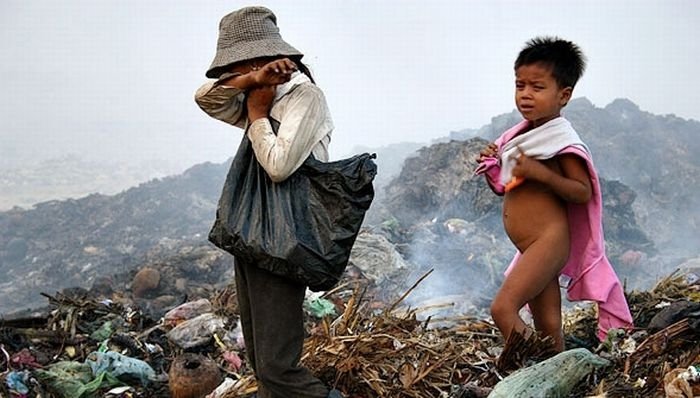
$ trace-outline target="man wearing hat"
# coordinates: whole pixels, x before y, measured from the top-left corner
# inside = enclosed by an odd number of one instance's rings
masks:
[[[276,23],[276,17],[269,9],[262,7],[246,7],[224,16],[220,23],[216,55],[205,76],[218,80],[208,82],[197,90],[195,100],[202,110],[212,117],[243,129],[250,140],[257,160],[274,182],[284,181],[312,154],[318,160],[327,161],[329,144],[333,125],[323,93],[314,83],[307,68],[300,62],[303,54],[283,40]],[[304,285],[275,274],[235,257],[235,276],[241,321],[249,361],[255,372],[258,382],[257,398],[343,398],[337,390],[331,390],[299,363],[304,341],[303,311],[302,307],[306,289]]]

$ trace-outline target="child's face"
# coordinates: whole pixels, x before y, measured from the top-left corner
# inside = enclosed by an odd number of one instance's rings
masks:
[[[560,115],[560,111],[567,103],[571,97],[572,89],[571,87],[560,88],[552,74],[551,67],[540,63],[535,64],[523,65],[516,69],[516,82],[515,99],[517,108],[524,118],[532,122],[533,127],[537,127]]]

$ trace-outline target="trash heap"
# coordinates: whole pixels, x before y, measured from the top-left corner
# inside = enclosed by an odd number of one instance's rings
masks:
[[[518,369],[501,367],[503,340],[491,320],[465,316],[420,319],[421,308],[406,307],[405,298],[431,274],[426,272],[409,290],[389,301],[386,296],[387,284],[377,284],[352,265],[340,285],[327,293],[308,295],[305,305],[308,335],[302,361],[326,382],[350,397],[447,397],[457,398],[478,397],[586,396],[625,397],[692,397],[700,394],[700,280],[697,269],[670,274],[649,291],[627,293],[637,328],[633,331],[612,331],[604,343],[597,342],[595,307],[578,307],[565,314],[566,352],[547,359],[519,358]],[[121,291],[106,297],[79,290],[47,295],[49,311],[0,322],[0,397],[193,397],[226,398],[248,396],[256,391],[256,383],[245,357],[245,347],[238,322],[235,289],[231,284],[204,297],[193,297],[154,320],[130,300],[120,299]]]
[[[595,307],[568,307],[565,319],[566,352],[550,358],[538,340],[522,340],[523,353],[502,353],[504,341],[488,317],[488,306],[514,250],[503,231],[499,201],[478,176],[473,176],[477,154],[488,141],[481,138],[435,143],[389,165],[397,147],[380,157],[383,181],[367,218],[372,233],[358,236],[344,281],[329,293],[309,296],[306,303],[308,336],[303,361],[326,382],[352,397],[438,397],[525,396],[688,397],[699,394],[697,367],[700,362],[698,322],[700,256],[688,263],[683,272],[666,277],[652,287],[651,283],[697,252],[698,162],[697,122],[649,114],[627,100],[617,100],[605,108],[597,108],[584,98],[569,103],[567,115],[595,155],[601,176],[607,254],[622,280],[649,290],[627,292],[637,330],[612,332],[603,345],[597,340]],[[238,323],[231,257],[205,242],[228,165],[201,164],[176,177],[155,180],[113,196],[91,195],[82,199],[41,203],[28,210],[14,209],[0,214],[0,313],[48,304],[45,310],[27,311],[0,318],[0,397],[245,397],[257,391]],[[521,119],[516,111],[493,119],[476,134],[490,140]],[[629,148],[630,139],[647,144]],[[398,173],[390,182],[388,169]]]

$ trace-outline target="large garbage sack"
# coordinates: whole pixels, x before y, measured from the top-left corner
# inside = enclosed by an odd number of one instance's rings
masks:
[[[598,367],[607,366],[610,362],[583,348],[577,348],[560,353],[553,357],[529,367],[516,371],[498,383],[487,397],[492,398],[534,398],[567,397],[577,383]]]
[[[374,156],[367,153],[343,160],[325,163],[311,157],[285,181],[274,183],[257,161],[250,140],[244,135],[227,177],[219,203],[215,222],[209,234],[209,240],[217,246],[242,259],[274,273],[308,285],[312,291],[327,290],[336,284],[347,265],[351,250],[365,215],[374,197],[373,179],[376,175],[376,165],[373,160]]]

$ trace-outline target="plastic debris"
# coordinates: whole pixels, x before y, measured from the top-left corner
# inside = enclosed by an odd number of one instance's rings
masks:
[[[13,355],[11,360],[12,364],[16,367],[25,368],[23,367],[39,368],[43,366],[37,362],[36,358],[29,349],[25,348],[20,351],[14,355]]]
[[[41,382],[49,386],[56,395],[61,398],[78,398],[96,391],[102,388],[107,388],[124,384],[113,376],[105,372],[101,373],[95,377],[89,365],[76,362],[62,361],[53,364],[46,370],[40,369],[35,371],[34,374]]]
[[[95,330],[90,336],[90,338],[96,341],[103,341],[109,338],[114,332],[113,324],[112,321],[105,321],[99,329]]]
[[[231,378],[227,377],[213,392],[206,396],[206,398],[224,398],[229,390],[233,388],[239,382]]]
[[[29,372],[25,370],[20,372],[14,371],[10,372],[6,377],[6,384],[11,392],[19,394],[29,394],[29,389],[26,384],[27,384],[29,376]]]
[[[598,367],[607,366],[610,362],[600,357],[583,348],[579,348],[562,352],[553,357],[529,367],[518,370],[499,382],[488,396],[490,398],[532,398],[563,397],[568,395],[577,383]]]
[[[142,385],[146,385],[151,381],[155,380],[156,376],[155,372],[148,363],[138,359],[129,357],[116,352],[98,352],[96,351],[89,354],[85,362],[91,369],[94,375],[99,375],[102,373],[108,373],[116,378],[121,380],[128,379],[135,379],[140,381]]]
[[[182,322],[196,317],[202,314],[213,312],[211,302],[207,299],[200,299],[198,300],[185,303],[169,311],[163,316],[164,324],[170,326],[175,326]]]
[[[222,335],[221,340],[227,347],[231,347],[238,351],[241,351],[245,349],[245,343],[242,332],[242,327],[240,321],[241,320],[237,320],[236,326],[231,330],[227,331]]]
[[[68,357],[72,359],[73,358],[76,356],[77,352],[76,353],[76,348],[72,346],[68,346],[66,347],[65,347],[64,351]]]
[[[693,302],[686,300],[678,300],[663,309],[653,317],[648,326],[647,329],[652,332],[656,332],[665,328],[685,318],[700,319],[700,303]]]
[[[322,318],[326,316],[334,316],[336,313],[336,309],[334,304],[330,301],[326,299],[322,298],[318,298],[304,302],[304,305],[307,311],[312,315],[317,318]]]
[[[186,349],[206,344],[212,339],[214,333],[224,327],[224,322],[222,318],[212,313],[206,313],[181,323],[167,333],[167,336],[170,341],[182,348]]]
[[[242,365],[242,361],[239,355],[235,352],[231,351],[223,352],[223,356],[224,360],[228,363],[230,369],[237,372],[241,369]]]
[[[133,387],[127,386],[120,386],[122,387],[117,387],[113,388],[106,393],[109,394],[122,394],[126,392],[129,392],[134,390]]]
[[[677,368],[670,371],[664,376],[664,389],[667,398],[693,398],[695,396],[691,382],[700,382],[700,374],[696,366],[691,366],[687,369]]]

